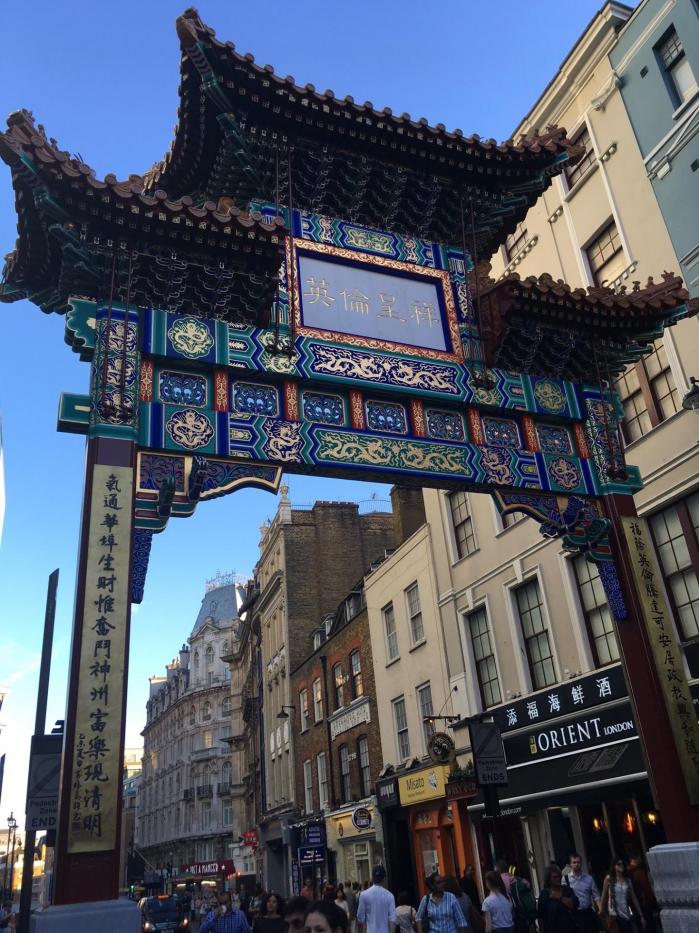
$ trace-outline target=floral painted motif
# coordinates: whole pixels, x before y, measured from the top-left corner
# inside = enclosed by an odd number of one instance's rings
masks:
[[[168,330],[168,337],[174,349],[188,358],[195,359],[205,356],[209,353],[214,344],[214,339],[208,326],[201,321],[191,317],[177,319]]]
[[[465,440],[465,432],[463,418],[459,413],[430,409],[426,411],[427,423],[427,429],[429,436],[441,439],[453,441],[461,441]]]
[[[487,445],[500,447],[520,447],[520,441],[519,430],[517,424],[514,420],[488,417],[483,417],[482,421],[485,437],[485,442]]]
[[[542,379],[536,382],[533,389],[535,397],[541,408],[548,412],[557,413],[562,412],[566,406],[566,400],[564,392],[560,385],[552,380],[546,379]]]
[[[244,414],[272,417],[277,417],[279,413],[279,407],[277,391],[273,386],[260,385],[251,383],[235,382],[233,386],[232,395],[232,410]]]
[[[407,421],[404,407],[398,404],[379,401],[366,401],[366,412],[367,424],[369,428],[376,431],[403,434],[407,434]]]
[[[158,490],[173,477],[175,481],[175,492],[184,492],[184,459],[182,455],[174,456],[156,455],[143,452],[139,456],[139,488],[145,490]]]
[[[564,428],[547,425],[537,425],[536,431],[540,448],[543,453],[554,454],[572,455],[573,452],[569,432]]]
[[[166,430],[175,443],[187,449],[192,450],[206,446],[211,440],[214,434],[214,429],[210,421],[201,413],[192,409],[184,409],[174,413],[168,420],[166,424]]]
[[[338,425],[345,425],[345,414],[343,401],[339,396],[305,392],[303,392],[303,415],[307,420],[323,424]]]
[[[549,462],[548,467],[549,476],[553,482],[563,489],[568,490],[576,489],[580,484],[581,480],[580,473],[574,462],[563,457],[557,457]]]
[[[162,402],[181,405],[205,406],[206,402],[206,380],[200,376],[174,372],[164,371],[159,374],[159,397]]]

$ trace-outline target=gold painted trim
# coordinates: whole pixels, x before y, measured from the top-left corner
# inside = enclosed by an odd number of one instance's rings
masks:
[[[184,487],[182,491],[176,491],[174,501],[180,504],[183,498],[188,501],[186,490],[188,489],[193,460],[193,455],[175,454],[144,450],[137,452],[137,462],[136,466],[137,484],[136,494],[138,498],[147,497],[157,498],[157,491],[140,486],[141,458],[143,454],[175,460],[184,459],[183,478]],[[231,491],[242,484],[250,482],[252,478],[234,480],[220,487],[201,493],[200,500],[211,499]],[[270,468],[272,464],[238,458],[206,457],[207,461],[214,463],[258,465]],[[255,477],[254,481],[259,487],[266,488],[275,493],[278,491],[282,476],[282,467],[276,467],[276,476],[274,480],[270,481]]]
[[[450,274],[447,270],[439,270],[347,249],[297,238],[288,238],[286,251],[287,267],[287,285],[296,333],[303,336],[327,340],[365,349],[373,349],[399,353],[407,356],[461,363],[465,362]],[[432,349],[304,326],[301,317],[301,300],[295,263],[297,250],[346,259],[363,264],[408,273],[413,276],[436,279],[441,284],[448,332],[454,352]]]

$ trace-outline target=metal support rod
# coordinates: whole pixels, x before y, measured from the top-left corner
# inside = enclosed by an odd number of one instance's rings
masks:
[[[46,601],[45,616],[34,731],[34,735],[43,735],[45,731],[48,694],[56,605],[56,596],[60,569],[56,569],[49,575]],[[25,833],[25,844],[20,897],[18,933],[28,933],[30,922],[33,876],[33,867],[36,842],[36,830],[27,829]]]

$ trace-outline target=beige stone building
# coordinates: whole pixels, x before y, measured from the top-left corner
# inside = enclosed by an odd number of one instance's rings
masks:
[[[565,553],[558,542],[545,541],[534,522],[516,515],[502,519],[489,496],[424,491],[427,524],[366,581],[374,657],[378,668],[394,653],[397,659],[377,679],[385,763],[424,754],[425,730],[417,695],[420,683],[429,681],[434,707],[468,716],[492,709],[505,731],[510,783],[501,793],[503,815],[496,825],[485,817],[478,799],[458,811],[463,839],[470,833],[484,868],[497,854],[515,863],[539,885],[551,857],[563,862],[571,849],[579,849],[597,874],[605,870],[611,852],[641,850],[662,839],[662,815],[655,812],[620,667],[615,629],[596,568],[582,557]],[[556,178],[492,262],[493,279],[515,271],[523,277],[548,273],[574,286],[609,285],[620,289],[679,268],[607,57],[632,10],[617,3],[604,4],[513,136],[552,124],[563,125],[585,151],[580,161]],[[640,467],[645,485],[636,498],[639,513],[648,516],[691,678],[699,675],[699,416],[680,407],[691,375],[699,375],[699,327],[689,318],[667,332],[649,355],[616,383],[625,413],[622,429],[627,461]],[[413,644],[405,590],[416,579],[421,593],[421,622],[435,648],[443,643],[443,660]],[[449,870],[449,851],[435,844],[421,853],[442,870]],[[458,723],[452,730],[458,750],[468,747],[468,730]],[[437,817],[424,816],[424,826],[435,829]],[[590,360],[590,382],[598,379]],[[433,619],[431,593],[439,609]]]

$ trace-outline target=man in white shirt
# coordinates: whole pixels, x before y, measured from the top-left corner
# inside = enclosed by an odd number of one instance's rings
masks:
[[[382,886],[386,876],[384,866],[376,865],[372,872],[372,886],[361,894],[357,915],[357,933],[395,933],[397,920],[394,895]]]

